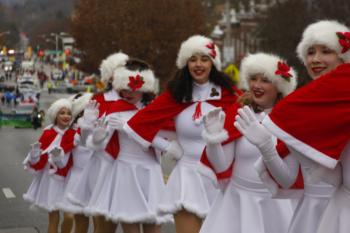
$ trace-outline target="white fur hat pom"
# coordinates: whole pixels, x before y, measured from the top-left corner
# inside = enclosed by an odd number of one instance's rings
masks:
[[[93,95],[92,93],[82,93],[84,94],[79,93],[78,94],[73,96],[72,103],[72,113],[73,119],[77,117],[85,108],[87,104],[88,104],[91,99]]]
[[[219,48],[217,47],[211,39],[201,35],[195,35],[190,37],[182,43],[179,51],[177,57],[176,65],[180,69],[184,68],[187,64],[188,59],[192,56],[196,54],[201,54],[208,55],[212,61],[217,70],[221,71],[221,61]]]
[[[350,29],[346,26],[334,20],[323,20],[309,25],[304,31],[300,42],[297,47],[297,54],[300,60],[305,64],[307,53],[309,48],[314,45],[324,45],[330,49],[335,51],[344,62],[350,62],[350,49],[342,46],[340,41],[342,36],[345,43],[350,44]],[[344,35],[345,32],[348,35]]]
[[[240,71],[240,82],[239,86],[244,89],[249,90],[248,80],[254,75],[258,74],[262,74],[266,78],[272,82],[277,88],[279,92],[281,92],[283,96],[285,96],[292,92],[296,88],[297,82],[297,75],[293,68],[288,66],[284,60],[279,57],[275,55],[263,53],[259,53],[255,54],[250,54],[243,59],[241,64]]]
[[[156,93],[158,92],[159,86],[158,80],[151,69],[141,70],[143,71],[135,70],[130,70],[125,67],[120,67],[114,71],[114,76],[112,86],[113,84],[113,88],[117,91],[124,90],[136,91]]]
[[[58,113],[62,108],[66,108],[70,110],[72,110],[72,101],[66,98],[62,98],[57,100],[48,108],[47,114],[51,123],[54,124]]]
[[[113,77],[114,70],[119,67],[124,66],[129,58],[129,56],[121,52],[119,52],[108,56],[107,58],[102,61],[100,67],[101,77],[101,81],[105,83],[108,83]]]

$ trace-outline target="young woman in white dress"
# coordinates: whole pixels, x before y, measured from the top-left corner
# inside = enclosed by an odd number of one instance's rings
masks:
[[[113,166],[106,176],[99,195],[94,203],[88,206],[90,213],[103,215],[108,219],[116,223],[120,222],[124,232],[128,233],[141,232],[140,228],[146,233],[155,233],[160,232],[160,224],[170,220],[170,216],[163,216],[157,213],[157,208],[160,198],[164,194],[165,184],[163,178],[159,160],[156,156],[153,149],[144,150],[144,148],[129,137],[122,129],[124,124],[141,109],[150,102],[157,91],[158,83],[152,71],[147,63],[138,59],[130,58],[123,67],[116,69],[114,73],[113,88],[120,95],[121,99],[110,109],[106,120],[107,124],[98,126],[88,139],[88,145],[96,150],[105,150],[106,146],[110,140],[115,140],[119,148],[118,153],[113,163]],[[117,137],[111,138],[116,133]]]
[[[268,189],[261,180],[258,174],[255,170],[255,163],[260,158],[261,154],[257,148],[244,137],[240,137],[230,142],[223,145],[219,142],[215,140],[217,134],[221,134],[223,130],[225,115],[219,108],[208,113],[204,118],[205,130],[204,128],[203,135],[207,142],[206,151],[207,157],[216,173],[221,173],[229,168],[233,170],[228,182],[227,187],[223,188],[223,194],[218,196],[201,229],[201,233],[219,232],[228,233],[280,233],[287,232],[288,227],[293,215],[293,207],[290,199],[273,199]],[[258,53],[249,55],[242,60],[240,71],[240,80],[243,88],[247,90],[246,95],[250,95],[251,101],[248,108],[252,109],[254,115],[260,120],[269,112],[278,101],[295,89],[296,85],[296,72],[291,68],[279,57],[271,54]],[[236,114],[232,112],[228,114]]]
[[[288,232],[290,233],[307,232],[316,232],[320,223],[324,222],[322,228],[327,230],[320,232],[337,232],[336,229],[342,228],[338,221],[341,217],[333,212],[321,221],[321,218],[326,208],[330,209],[329,199],[333,196],[332,200],[334,200],[333,192],[340,182],[340,168],[339,166],[325,176],[320,175],[325,169],[318,164],[325,159],[323,158],[314,159],[319,155],[311,150],[304,154],[292,149],[295,145],[302,144],[300,140],[290,145],[290,153],[287,160],[292,160],[300,165],[304,183],[304,194],[298,205]],[[350,61],[350,54],[342,45],[341,38],[346,39],[344,33],[350,31],[346,26],[334,21],[323,20],[312,24],[307,27],[303,34],[302,39],[297,48],[297,52],[299,57],[304,64],[311,78],[318,81],[324,76],[334,72],[342,73],[347,67],[341,64]],[[264,163],[272,176],[277,182],[285,188],[289,187],[299,171],[299,166],[291,165],[280,158],[272,146],[270,146],[270,133],[252,117],[248,108],[241,111],[240,121],[236,123],[244,135],[261,150],[263,157]],[[270,118],[266,118],[264,122],[268,128],[273,129],[277,128],[272,126]],[[290,135],[286,137],[279,133],[274,134],[284,141],[289,141]],[[249,132],[253,132],[260,135],[260,140],[253,140],[258,138]],[[298,114],[309,114],[306,111]],[[312,105],[312,100],[307,104]],[[346,164],[346,159],[341,163]],[[329,222],[332,218],[334,222]],[[301,146],[305,149],[307,146]],[[345,223],[348,221],[341,221]]]
[[[72,160],[71,153],[75,146],[74,139],[76,131],[70,128],[72,117],[71,111],[72,107],[71,101],[67,99],[59,99],[52,104],[48,110],[47,114],[51,122],[51,124],[45,128],[38,142],[34,143],[31,150],[26,158],[23,162],[26,168],[34,173],[33,181],[28,190],[22,197],[31,203],[35,206],[45,209],[49,214],[48,233],[57,233],[59,228],[60,213],[56,205],[64,196],[65,178],[72,165]],[[72,216],[65,213],[61,228],[61,232],[67,233],[71,231],[73,222]]]
[[[111,55],[101,62],[100,70],[101,72],[101,81],[105,83],[106,87],[106,91],[103,93],[97,93],[92,98],[93,101],[88,104],[84,110],[84,113],[81,119],[78,123],[81,133],[81,137],[85,139],[91,134],[93,129],[95,128],[97,119],[105,119],[109,108],[120,99],[119,94],[112,88],[113,74],[115,69],[125,64],[128,57],[126,54],[119,52]],[[66,194],[67,198],[74,204],[84,207],[84,214],[89,215],[91,214],[85,212],[85,208],[89,206],[89,204],[94,202],[99,194],[100,188],[104,180],[106,174],[112,167],[113,155],[113,151],[107,152],[95,151],[84,167],[82,173],[77,182]],[[94,215],[93,219],[95,231],[99,231],[106,232],[111,231],[116,227],[110,222],[105,220],[105,217],[101,215]],[[88,220],[81,215],[79,215],[82,223]]]
[[[226,108],[235,102],[240,92],[230,83],[229,79],[221,70],[220,54],[218,48],[210,39],[203,36],[196,35],[189,38],[181,44],[176,64],[178,69],[174,79],[168,85],[168,89],[145,108],[140,111],[128,121],[124,128],[126,132],[145,148],[158,144],[155,139],[158,132],[172,122],[174,126],[178,142],[174,141],[163,143],[163,150],[177,158],[177,162],[168,179],[165,191],[158,206],[159,212],[165,214],[171,214],[175,216],[176,233],[198,233],[203,220],[207,214],[218,191],[215,176],[210,170],[201,165],[200,159],[205,143],[201,137],[201,132],[203,128],[202,117],[207,112],[216,107]]]
[[[79,131],[74,139],[76,146],[72,151],[73,165],[67,175],[65,183],[65,194],[62,200],[56,205],[58,209],[63,211],[74,215],[74,223],[75,227],[74,233],[86,233],[88,230],[89,218],[83,214],[84,206],[79,205],[72,202],[68,199],[67,195],[76,185],[78,181],[82,175],[83,169],[92,156],[93,151],[85,146],[85,139],[81,137],[80,131],[85,129],[79,129],[77,122],[81,117],[85,108],[87,106],[93,95],[92,93],[78,93],[70,98],[72,102],[72,114],[73,118],[72,127],[73,128]]]

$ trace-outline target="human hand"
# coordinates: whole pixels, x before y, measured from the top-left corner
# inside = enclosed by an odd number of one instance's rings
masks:
[[[99,103],[96,102],[96,100],[90,100],[86,107],[85,106],[83,117],[85,123],[88,124],[93,124],[97,121],[99,114]]]
[[[268,141],[271,141],[271,135],[267,130],[258,120],[255,116],[255,115],[248,106],[246,106],[238,110],[238,114],[235,118],[234,126],[248,139],[248,141],[255,145],[259,148],[263,145]]]

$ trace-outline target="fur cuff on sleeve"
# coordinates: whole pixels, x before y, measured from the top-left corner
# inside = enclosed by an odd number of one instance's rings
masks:
[[[221,143],[227,140],[229,136],[228,137],[228,132],[224,129],[219,133],[215,134],[211,134],[204,129],[202,132],[202,136],[205,142],[209,143],[210,144],[214,144]]]

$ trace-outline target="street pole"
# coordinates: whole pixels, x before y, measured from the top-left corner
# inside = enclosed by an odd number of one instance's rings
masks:
[[[59,68],[59,61],[58,46],[58,34],[55,34],[55,42],[56,56],[56,68]]]
[[[56,33],[51,33],[50,35],[55,37],[55,55],[56,59],[55,64],[56,62],[56,67],[58,70],[59,66],[59,58],[58,43],[59,35]]]

